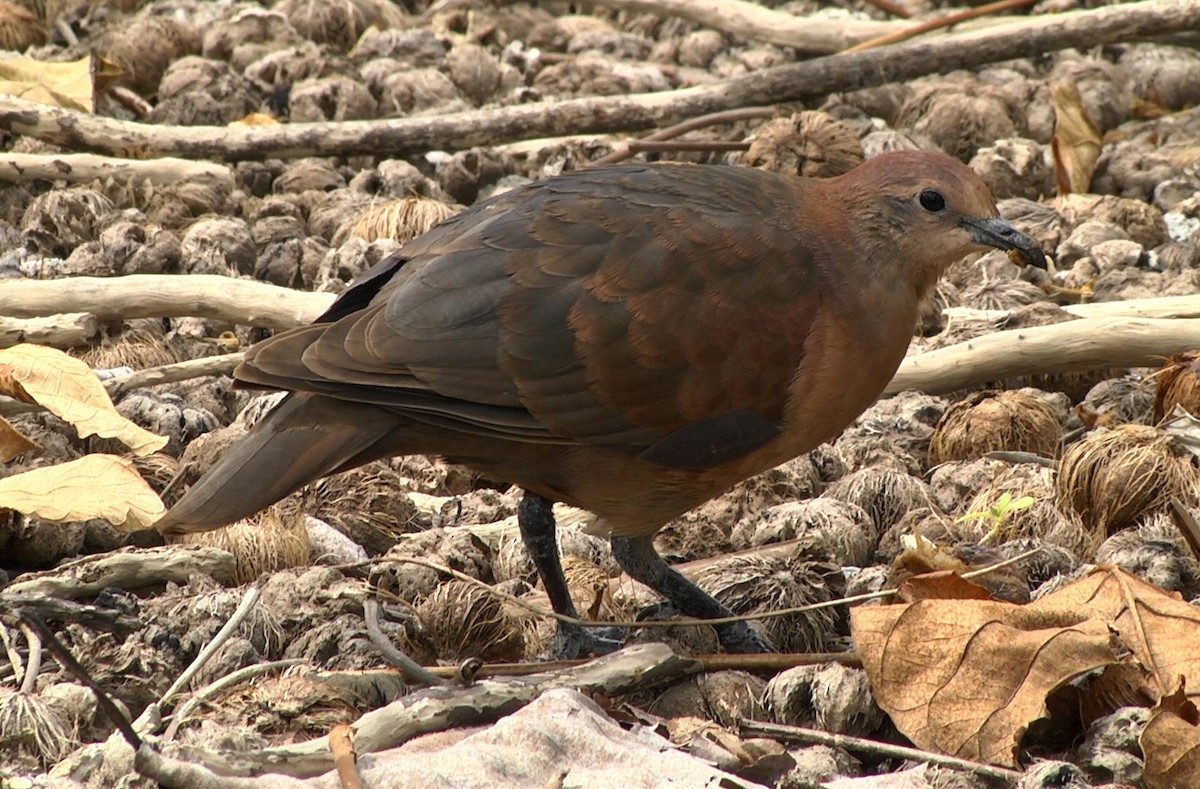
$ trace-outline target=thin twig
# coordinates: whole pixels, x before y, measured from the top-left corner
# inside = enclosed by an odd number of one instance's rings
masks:
[[[893,0],[866,0],[867,3],[889,14],[905,19],[912,18],[913,12]]]
[[[844,55],[903,41],[927,32],[948,27],[969,20],[999,12],[1032,5],[1038,0],[999,0],[999,1],[975,8],[952,13],[919,23],[909,28],[884,35],[847,48],[837,54]]]
[[[689,658],[700,663],[706,672],[734,670],[773,674],[798,666],[836,663],[850,667],[862,667],[861,660],[857,654],[852,652],[731,654],[721,653],[690,655]],[[478,670],[476,679],[507,676],[524,676],[545,671],[568,669],[582,665],[593,659],[589,659],[483,664]],[[429,672],[441,677],[453,678],[461,669],[454,666],[426,667]]]
[[[34,628],[40,635],[46,647],[56,660],[95,694],[98,706],[130,746],[136,751],[141,747],[142,741],[127,717],[53,633],[37,616],[28,611],[19,611],[22,620]]]
[[[749,149],[750,143],[743,141],[646,141],[635,140],[628,143],[629,150],[632,154],[641,153],[698,152],[714,152],[743,151]]]
[[[261,596],[261,585],[255,581],[246,591],[238,607],[221,629],[201,651],[189,666],[169,688],[157,702],[161,708],[182,689],[188,685],[195,676],[221,647],[229,640],[256,605]]]
[[[14,675],[14,680],[19,684],[24,685],[26,673],[25,664],[18,649],[3,622],[0,622],[0,642],[2,642],[12,670]]]
[[[506,601],[538,616],[584,627],[608,627],[641,628],[716,625],[776,618],[884,598],[897,594],[898,590],[893,588],[820,602],[813,604],[771,611],[757,612],[736,616],[707,619],[685,618],[666,620],[630,621],[618,620],[584,620],[547,610],[508,593],[502,592],[480,580],[446,566],[414,557],[389,557],[383,561],[416,564],[477,586]],[[1040,552],[1043,548],[1037,547],[1000,562],[972,571],[960,574],[963,579],[971,579],[983,576],[1018,563]]]
[[[161,739],[165,742],[172,740],[177,732],[193,709],[203,702],[219,693],[226,688],[234,686],[250,678],[279,669],[284,669],[305,663],[303,659],[294,658],[255,664],[244,667],[216,680],[193,694],[177,708],[171,716],[171,720]]]
[[[814,729],[749,720],[739,721],[740,733],[744,735],[760,735],[806,743],[821,744],[857,752],[930,763],[963,771],[968,773],[1013,783],[1023,777],[1021,772],[949,756],[934,752]]]
[[[334,726],[329,733],[329,746],[340,784],[343,789],[362,789],[362,781],[356,766],[357,756],[354,750],[353,741],[353,728],[348,724],[343,723]]]
[[[631,158],[635,153],[632,146],[636,143],[642,143],[669,140],[689,132],[719,124],[749,120],[773,118],[779,114],[779,109],[772,107],[750,107],[711,113],[677,123],[635,141],[631,141],[621,148],[591,162],[589,166],[599,166],[617,163]]]
[[[380,626],[378,601],[372,597],[368,597],[363,602],[364,615],[369,639],[390,663],[400,670],[407,682],[429,686],[438,686],[447,684],[443,679],[428,671],[397,648],[383,632]]]
[[[1036,453],[1013,451],[994,451],[983,454],[984,459],[997,460],[1012,464],[1030,463],[1049,468],[1056,468],[1058,463],[1055,459],[1045,457]]]
[[[41,667],[42,655],[42,640],[39,633],[27,623],[21,622],[20,627],[26,638],[29,652],[28,659],[26,663],[25,672],[20,688],[20,693],[25,694],[32,693],[36,688],[36,680]]]
[[[1192,514],[1178,498],[1172,498],[1170,502],[1171,515],[1173,520],[1196,559],[1200,559],[1200,525]]]

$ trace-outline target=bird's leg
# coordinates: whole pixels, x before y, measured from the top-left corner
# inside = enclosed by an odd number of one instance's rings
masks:
[[[707,619],[731,617],[736,614],[665,563],[654,548],[652,535],[627,538],[613,536],[610,540],[614,556],[623,570],[633,578],[663,595],[681,612],[688,616]],[[714,625],[723,648],[729,652],[745,653],[774,652],[775,648],[745,622]]]
[[[550,500],[526,491],[518,505],[518,525],[523,542],[533,561],[555,613],[578,619],[578,614],[569,592],[557,548],[555,520]],[[550,653],[551,659],[574,659],[591,654],[605,654],[621,646],[618,642],[596,637],[581,625],[559,621],[556,639]]]

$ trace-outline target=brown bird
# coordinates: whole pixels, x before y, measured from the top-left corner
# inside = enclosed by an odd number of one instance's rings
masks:
[[[879,396],[906,353],[921,303],[946,267],[970,253],[993,246],[1044,268],[1044,256],[1034,241],[999,218],[987,186],[965,165],[940,153],[900,152],[879,156],[839,178],[805,179],[738,167],[669,164],[619,166],[567,173],[488,199],[410,242],[357,279],[316,323],[279,334],[252,347],[233,376],[251,385],[291,390],[291,394],[195,484],[157,525],[165,534],[213,529],[253,513],[321,476],[393,455],[432,454],[522,487],[519,527],[556,612],[575,616],[557,553],[552,500],[596,512],[610,531],[615,557],[629,575],[660,592],[687,616],[729,617],[729,610],[667,566],[652,546],[653,535],[668,521],[758,473],[831,440]],[[770,649],[745,624],[719,627],[723,645],[732,651]],[[557,651],[565,655],[607,647],[579,627],[562,626]]]

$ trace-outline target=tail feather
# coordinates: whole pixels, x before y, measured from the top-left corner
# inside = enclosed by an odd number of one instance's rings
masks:
[[[392,452],[371,450],[399,426],[400,418],[378,407],[310,394],[292,393],[258,423],[247,436],[236,444],[154,525],[163,534],[179,534],[211,530],[251,515],[309,483],[342,467],[348,468]]]

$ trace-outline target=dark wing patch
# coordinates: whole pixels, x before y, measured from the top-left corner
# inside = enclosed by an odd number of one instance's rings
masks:
[[[669,468],[700,470],[739,458],[756,450],[779,435],[781,431],[777,425],[747,411],[737,410],[723,413],[689,425],[665,437],[639,454],[637,458],[648,463]]]

